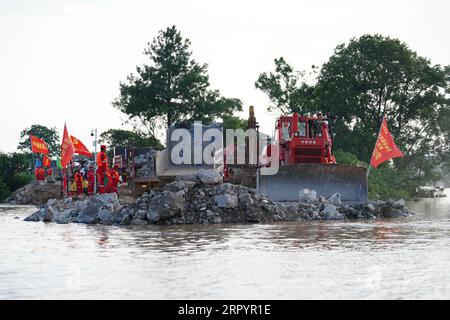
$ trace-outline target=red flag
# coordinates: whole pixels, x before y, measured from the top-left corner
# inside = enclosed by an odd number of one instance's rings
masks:
[[[32,135],[30,135],[30,139],[32,151],[34,153],[39,153],[48,154],[48,149],[47,145],[44,140],[41,139]]]
[[[375,169],[382,163],[393,158],[402,157],[404,156],[400,149],[396,145],[392,137],[388,128],[386,119],[384,116],[378,137],[372,156],[370,165],[371,164]]]
[[[61,148],[61,164],[63,168],[65,168],[72,158],[74,153],[75,153],[75,148],[71,140],[67,130],[66,124],[65,123],[63,138]]]
[[[43,167],[51,167],[51,160],[47,157],[48,156],[44,154],[43,159]]]
[[[71,140],[73,144],[75,149],[75,153],[89,157],[93,156],[92,155],[88,150],[84,144],[79,140],[73,136],[71,136]]]

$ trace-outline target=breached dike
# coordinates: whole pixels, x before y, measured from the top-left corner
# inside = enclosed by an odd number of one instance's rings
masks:
[[[58,200],[51,199],[37,211],[24,220],[33,221],[54,222],[62,224],[69,223],[102,224],[106,225],[187,224],[228,223],[261,223],[283,221],[373,219],[380,217],[404,217],[414,214],[406,208],[403,200],[395,201],[373,201],[363,206],[347,206],[341,203],[339,194],[334,195],[328,199],[318,196],[314,190],[300,190],[299,195],[299,201],[291,203],[278,203],[269,200],[266,196],[256,193],[255,189],[223,182],[220,175],[212,170],[199,170],[197,174],[178,176],[174,182],[167,184],[160,190],[153,190],[143,195],[130,204],[125,203],[115,194],[107,194],[84,197],[74,200],[70,198]]]

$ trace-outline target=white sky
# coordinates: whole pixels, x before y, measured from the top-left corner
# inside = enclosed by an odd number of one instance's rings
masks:
[[[222,1],[167,0],[161,1],[125,0],[0,0],[0,151],[6,152],[15,151],[21,129],[34,124],[56,126],[61,135],[65,120],[70,134],[82,140],[88,147],[92,147],[91,128],[98,128],[100,132],[108,129],[121,127],[122,115],[110,105],[119,93],[119,81],[125,81],[127,75],[135,71],[135,67],[146,61],[142,53],[147,42],[151,42],[159,30],[175,24],[184,36],[191,40],[194,57],[197,61],[208,63],[211,87],[220,90],[223,96],[241,98],[247,111],[240,116],[246,116],[249,104],[255,105],[256,116],[264,132],[271,133],[276,114],[267,114],[266,107],[269,102],[265,95],[253,87],[259,73],[274,70],[273,59],[282,55],[297,69],[308,69],[312,64],[321,65],[328,59],[337,45],[366,33],[379,33],[397,38],[409,44],[411,48],[437,64],[450,64],[450,0],[423,1],[415,0],[366,1],[350,0],[289,1],[285,0],[259,1],[228,0]]]

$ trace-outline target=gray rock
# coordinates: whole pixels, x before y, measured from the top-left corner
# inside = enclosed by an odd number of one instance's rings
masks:
[[[395,206],[400,207],[405,207],[406,203],[404,199],[400,199],[395,202],[394,203]]]
[[[331,204],[327,204],[321,212],[321,215],[325,217],[326,218],[333,218],[339,215],[340,214],[335,205]]]
[[[62,212],[58,212],[60,213],[54,217],[54,221],[59,224],[69,224],[67,223],[71,222],[72,218],[76,216],[77,212],[78,211],[74,208],[69,208],[71,209],[67,209]]]
[[[52,218],[58,215],[58,210],[51,206],[50,206],[48,207],[47,207],[44,213],[41,217],[43,222],[50,222],[54,219]]]
[[[185,202],[184,194],[182,191],[175,193],[166,191],[161,194],[153,198],[149,206],[147,213],[147,220],[151,223],[165,222],[169,219],[175,217],[180,217],[183,215]]]
[[[8,199],[9,202],[19,204],[25,204],[42,205],[46,203],[50,199],[61,199],[61,192],[59,184],[34,181],[13,192],[11,196]]]
[[[76,217],[75,222],[79,223],[90,224],[94,224],[98,223],[99,220],[97,216],[97,212],[89,211],[84,211],[86,212],[82,212]]]
[[[221,194],[234,194],[235,192],[234,185],[230,183],[222,183],[224,184],[220,184],[216,189],[216,194],[220,195]]]
[[[36,222],[40,221],[39,217],[40,215],[40,211],[37,211],[30,215],[25,218],[24,221],[27,221]]]
[[[54,206],[56,204],[57,200],[55,199],[49,199],[47,202],[47,206]]]
[[[263,213],[259,210],[253,209],[255,210],[249,210],[246,214],[246,221],[254,223],[256,222],[257,223],[261,221]]]
[[[241,193],[239,196],[239,206],[244,208],[248,208],[253,206],[254,205],[254,201],[251,195],[252,194],[246,193]]]
[[[112,224],[113,222],[113,220],[114,208],[112,204],[108,205],[106,205],[99,209],[97,216],[101,223],[104,224]]]
[[[135,212],[134,213],[132,216],[133,220],[144,220],[146,218],[147,212],[148,211],[143,210],[139,210]]]
[[[370,204],[367,204],[366,208],[367,206],[367,208],[370,212],[374,212],[375,211],[375,207],[372,203],[368,203]]]
[[[238,198],[236,195],[224,194],[222,195],[218,195],[214,196],[214,200],[219,208],[236,208],[238,205]]]
[[[341,195],[340,193],[337,193],[333,194],[329,199],[328,197],[328,201],[331,205],[332,204],[336,206],[341,206],[342,204],[341,199]]]
[[[158,211],[154,209],[149,209],[146,215],[148,223],[157,223],[160,219],[160,215]]]
[[[182,181],[175,181],[170,183],[169,183],[164,186],[164,190],[168,190],[173,192],[177,192],[183,190],[187,190],[186,182]]]
[[[187,173],[185,174],[184,174],[176,176],[175,181],[184,181],[182,182],[188,181],[196,183],[198,182],[197,174],[195,173]]]
[[[219,173],[212,169],[202,169],[198,170],[197,175],[198,179],[204,184],[210,185],[217,184],[221,183],[223,179],[222,180],[222,176]]]
[[[76,207],[79,212],[83,212],[87,210],[86,209],[88,204],[88,200],[84,200],[80,201],[77,201],[76,203]]]
[[[317,194],[315,190],[305,188],[299,191],[299,200],[300,202],[311,203],[315,202],[319,199],[317,199]]]
[[[123,215],[122,221],[121,219],[120,225],[130,225],[131,221],[131,217],[129,215],[125,215],[124,217]]]

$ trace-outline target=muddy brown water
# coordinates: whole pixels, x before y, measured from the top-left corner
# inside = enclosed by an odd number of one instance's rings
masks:
[[[0,205],[0,299],[100,299],[104,298],[137,299],[401,299],[450,299],[450,197],[438,199],[427,199],[407,204],[418,214],[408,218],[347,222],[296,222],[269,224],[239,225],[152,226],[138,227],[91,226],[75,224],[65,225],[23,222],[24,217],[34,211],[34,207]]]

